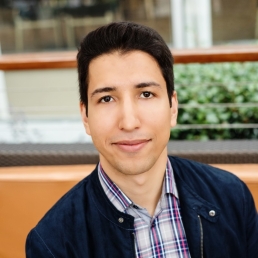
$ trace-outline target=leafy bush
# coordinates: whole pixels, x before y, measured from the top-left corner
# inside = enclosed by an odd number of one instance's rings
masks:
[[[188,107],[179,108],[178,123],[180,128],[180,125],[215,125],[215,128],[211,129],[205,128],[201,129],[196,126],[192,129],[172,129],[170,139],[189,140],[226,139],[258,139],[258,128],[222,128],[239,124],[243,124],[243,127],[249,124],[258,124],[258,62],[248,62],[244,63],[230,63],[208,64],[191,64],[183,65],[179,64],[174,66],[175,80],[175,86],[178,96],[179,104],[188,104]],[[235,103],[235,105],[228,106],[224,103]]]

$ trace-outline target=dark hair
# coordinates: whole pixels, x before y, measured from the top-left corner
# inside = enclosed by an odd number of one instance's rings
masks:
[[[99,28],[89,33],[82,41],[77,55],[80,101],[88,108],[88,71],[90,62],[95,58],[99,56],[117,51],[121,52],[123,54],[131,51],[138,50],[148,53],[156,60],[159,65],[164,78],[166,82],[167,89],[170,105],[171,107],[171,96],[174,90],[173,63],[173,58],[170,50],[162,38],[154,29],[131,22],[114,22]]]

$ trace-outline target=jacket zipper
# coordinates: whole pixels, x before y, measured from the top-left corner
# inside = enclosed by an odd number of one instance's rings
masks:
[[[136,242],[135,237],[135,233],[133,232],[132,234],[134,239],[133,243],[134,247],[134,257],[138,257],[136,255],[136,250],[135,243],[136,245],[135,240]]]
[[[199,214],[198,216],[200,228],[200,242],[201,242],[200,246],[201,254],[201,258],[205,257],[203,255],[203,228],[201,218]]]

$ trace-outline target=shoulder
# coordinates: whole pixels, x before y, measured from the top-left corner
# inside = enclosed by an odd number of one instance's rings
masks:
[[[218,204],[222,204],[231,203],[231,207],[234,203],[240,210],[241,206],[243,209],[247,202],[253,202],[251,194],[244,182],[235,175],[227,171],[205,164],[189,160],[176,157],[169,157],[171,162],[175,177],[177,187],[180,189],[187,189],[187,191],[197,195],[206,200]]]
[[[86,234],[83,239],[81,235],[81,228],[87,228],[86,215],[92,207],[92,194],[95,182],[94,181],[97,176],[96,168],[91,174],[78,183],[62,197],[53,206],[30,232],[27,238],[26,245],[26,253],[31,253],[34,255],[27,257],[43,257],[41,256],[36,256],[40,253],[44,253],[45,257],[56,257],[51,253],[60,254],[58,257],[66,257],[63,248],[64,245],[71,246],[76,246],[79,251],[83,245],[79,239],[86,243]]]
[[[63,217],[73,206],[73,209],[79,209],[79,208],[82,204],[86,202],[87,204],[87,200],[89,196],[89,191],[91,191],[92,185],[92,179],[91,181],[92,174],[91,174],[80,181],[73,187],[60,198],[44,216],[39,223],[43,220],[47,219],[50,217],[55,216],[57,213],[60,217],[60,213]]]
[[[175,176],[176,185],[179,191],[179,197],[182,203],[186,203],[186,200],[190,201],[195,206],[197,199],[201,204],[200,209],[207,204],[212,204],[216,209],[220,215],[220,224],[226,232],[226,228],[230,228],[230,232],[235,232],[235,236],[242,237],[242,243],[247,240],[248,246],[248,251],[251,257],[257,257],[251,254],[257,254],[258,250],[257,240],[258,228],[258,217],[253,198],[250,191],[244,182],[232,173],[213,167],[209,165],[189,160],[176,157],[169,157]]]
[[[190,180],[194,182],[197,180],[198,184],[211,182],[213,184],[219,183],[222,184],[241,184],[243,183],[237,176],[230,172],[214,167],[210,165],[178,157],[174,157],[170,156],[169,158],[175,174],[176,174],[181,178],[188,181]]]
[[[222,210],[232,212],[232,217],[235,211],[244,216],[248,216],[248,213],[256,214],[253,196],[245,183],[235,175],[227,171],[205,164],[189,160],[176,157],[169,157],[174,173],[176,185],[180,192],[185,194],[188,193],[191,195],[211,203],[222,209]],[[183,198],[186,196],[180,196]]]
[[[93,188],[94,180],[96,179],[97,169],[95,169],[92,173],[80,181],[66,193],[56,202],[53,206],[44,216],[40,221],[39,224],[46,220],[50,220],[54,217],[58,215],[59,219],[66,216],[67,215],[69,215],[71,211],[75,213],[76,212],[80,210],[86,205],[87,205],[90,200],[89,198],[91,194],[91,192]]]

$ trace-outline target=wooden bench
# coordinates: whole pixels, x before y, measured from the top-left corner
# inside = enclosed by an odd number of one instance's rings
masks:
[[[49,208],[67,191],[80,180],[89,174],[96,165],[74,165],[72,166],[43,166],[39,167],[35,166],[25,167],[6,167],[0,168],[0,201],[1,205],[0,220],[0,258],[24,258],[25,254],[24,249],[26,237],[30,229],[36,225],[36,224]],[[216,166],[234,173],[245,181],[252,192],[256,203],[256,207],[258,207],[258,164],[216,164]]]

